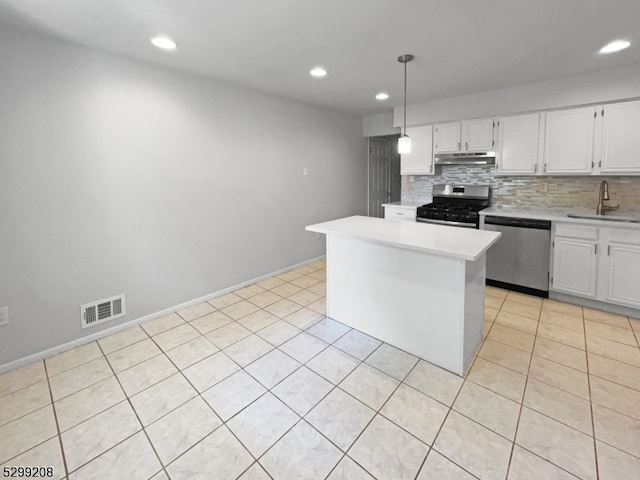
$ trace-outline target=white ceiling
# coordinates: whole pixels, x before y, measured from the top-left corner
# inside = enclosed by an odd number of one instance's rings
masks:
[[[640,62],[640,0],[213,0],[0,0],[0,25],[36,30],[94,47],[167,66],[203,74],[259,90],[359,115],[383,112],[402,104],[402,65],[395,60],[402,53],[412,53],[416,58],[408,67],[408,103],[414,103],[500,88]],[[149,44],[149,37],[160,32],[176,39],[180,50],[170,53],[159,51]],[[620,53],[607,56],[597,54],[599,47],[618,37],[632,41],[632,47]],[[330,74],[324,79],[312,79],[307,72],[315,65],[324,65]],[[383,90],[392,96],[385,102],[377,102],[373,96]]]

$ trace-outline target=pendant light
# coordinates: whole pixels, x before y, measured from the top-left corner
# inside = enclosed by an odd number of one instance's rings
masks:
[[[398,57],[398,61],[404,64],[404,107],[403,111],[404,115],[404,130],[401,136],[398,141],[398,154],[406,154],[411,153],[411,141],[410,137],[406,133],[406,122],[407,100],[407,63],[413,60],[414,56],[409,54],[405,54]]]

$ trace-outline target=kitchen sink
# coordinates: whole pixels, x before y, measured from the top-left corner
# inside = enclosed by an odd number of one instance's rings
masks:
[[[619,222],[640,223],[640,217],[639,217],[612,215],[583,214],[582,214],[567,214],[567,217],[574,218],[595,220],[599,220]]]

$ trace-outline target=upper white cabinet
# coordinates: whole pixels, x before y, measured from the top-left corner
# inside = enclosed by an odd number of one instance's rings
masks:
[[[496,151],[496,174],[501,175],[640,175],[640,120],[640,101],[634,101],[587,107],[502,117],[496,122],[492,119],[468,120],[427,126],[411,127],[407,129],[414,145],[414,153],[402,157],[402,175],[434,175],[433,154]]]
[[[462,132],[461,145],[465,151],[488,151],[493,149],[494,145],[494,119],[482,119],[480,120],[472,120],[462,122]]]
[[[592,107],[582,108],[549,112],[545,114],[544,166],[543,172],[547,174],[591,174],[594,166],[593,159],[596,108]]]
[[[532,114],[500,118],[497,123],[498,131],[498,145],[496,153],[496,174],[501,175],[531,175],[537,172],[542,161],[542,154],[543,148],[541,130],[541,114]]]
[[[431,125],[427,126],[407,127],[407,134],[411,140],[411,153],[401,155],[401,175],[434,175],[433,152],[433,129]]]
[[[640,173],[640,128],[640,101],[635,101],[602,106],[599,112],[603,121],[602,158],[600,163],[600,173],[621,174]]]
[[[434,153],[440,153],[474,151],[487,151],[492,149],[494,145],[493,133],[494,125],[493,119],[482,119],[478,120],[473,120],[443,124],[439,124],[434,127]]]
[[[434,126],[434,150],[436,153],[457,152],[461,150],[461,122],[454,122],[456,123],[441,124]]]

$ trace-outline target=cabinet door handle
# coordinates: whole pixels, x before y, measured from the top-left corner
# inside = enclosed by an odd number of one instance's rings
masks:
[[[547,165],[548,164],[544,163],[543,171],[546,172],[547,170]]]
[[[461,150],[461,142],[458,142],[458,150]]]
[[[465,142],[465,150],[468,150],[468,142]]]
[[[597,244],[594,244],[594,255],[597,255]]]
[[[610,246],[608,243],[607,248],[607,255],[610,256]]]

